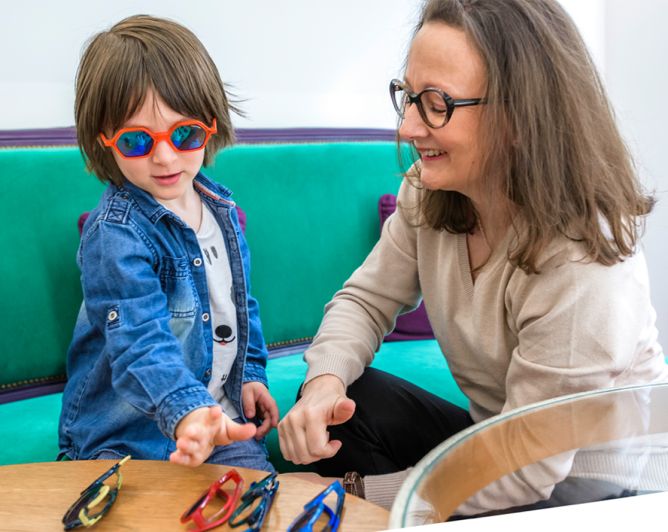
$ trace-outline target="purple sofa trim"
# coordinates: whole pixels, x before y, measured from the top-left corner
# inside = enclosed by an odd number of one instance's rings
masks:
[[[345,142],[392,141],[396,140],[396,131],[391,129],[353,128],[273,128],[253,129],[241,128],[236,130],[237,142],[241,144],[310,142]],[[15,147],[46,146],[76,146],[76,135],[74,127],[57,128],[26,129],[18,130],[0,130],[0,148]]]
[[[10,403],[16,401],[33,398],[56,393],[59,393],[63,391],[65,386],[65,381],[63,378],[63,381],[54,383],[25,386],[17,389],[0,393],[0,404]]]
[[[282,346],[268,347],[269,360],[283,357],[297,354],[302,353],[310,346],[311,342],[309,341],[304,341]]]
[[[64,376],[62,381],[38,384],[33,384],[21,386],[14,389],[4,390],[0,390],[0,405],[26,399],[62,392],[65,386]],[[273,359],[302,353],[311,343],[307,341],[284,346],[268,348],[269,359]]]
[[[0,405],[26,399],[62,392],[65,386],[65,379],[63,376],[61,381],[36,384],[29,384],[17,387],[12,389],[0,390]],[[301,353],[310,345],[309,341],[282,346],[272,347],[268,348],[269,359],[274,359]]]

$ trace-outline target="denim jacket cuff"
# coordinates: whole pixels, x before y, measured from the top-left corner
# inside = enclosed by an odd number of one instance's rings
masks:
[[[243,379],[243,383],[254,381],[260,382],[268,388],[268,382],[266,374],[266,370],[264,366],[247,361],[246,362]]]
[[[157,420],[159,428],[164,435],[172,440],[176,440],[175,430],[178,423],[185,415],[198,408],[218,405],[204,387],[191,387],[189,388],[181,389],[167,396],[158,407],[157,416]]]

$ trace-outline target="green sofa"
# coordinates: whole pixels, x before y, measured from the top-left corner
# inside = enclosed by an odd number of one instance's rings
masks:
[[[252,254],[252,290],[259,302],[265,337],[270,349],[268,372],[270,387],[283,415],[290,408],[307,369],[301,353],[317,330],[325,304],[368,253],[380,233],[377,206],[380,195],[398,191],[400,172],[392,131],[378,130],[240,130],[238,144],[220,153],[206,174],[233,189],[235,200],[247,215],[246,235]],[[4,256],[0,264],[0,306],[0,442],[0,465],[54,460],[57,452],[57,430],[65,372],[65,357],[81,298],[78,269],[74,261],[79,237],[76,223],[80,214],[95,206],[104,186],[86,171],[71,129],[0,132],[0,158],[2,198],[0,244]],[[468,404],[453,380],[434,340],[384,342],[373,366],[395,373],[463,406]],[[281,472],[295,467],[281,459],[275,430],[267,437],[272,460]]]

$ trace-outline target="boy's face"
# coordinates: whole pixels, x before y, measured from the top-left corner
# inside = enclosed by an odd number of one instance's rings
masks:
[[[149,193],[159,202],[172,210],[184,210],[196,194],[192,185],[194,178],[200,170],[204,159],[205,149],[184,152],[176,150],[166,141],[161,141],[156,144],[152,154],[146,158],[130,159],[123,158],[113,149],[113,155],[119,168],[128,181]],[[122,128],[141,126],[155,132],[164,132],[179,121],[192,118],[180,114],[168,107],[161,97],[149,89],[142,107],[122,125]],[[105,134],[112,135],[116,132],[105,132]]]

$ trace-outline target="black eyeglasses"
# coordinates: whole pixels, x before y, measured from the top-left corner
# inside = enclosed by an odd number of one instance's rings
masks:
[[[235,528],[244,524],[248,525],[247,531],[258,532],[262,527],[263,523],[271,508],[276,493],[280,484],[276,477],[278,473],[271,473],[259,481],[251,483],[247,491],[241,496],[241,500],[239,505],[230,518],[228,522],[229,526]]]
[[[454,99],[439,88],[427,88],[419,93],[412,92],[406,84],[394,78],[390,83],[389,89],[393,105],[400,118],[404,120],[405,109],[410,104],[415,104],[423,121],[430,127],[436,129],[444,127],[450,119],[456,107],[471,106],[488,103],[484,98],[460,99]]]
[[[93,525],[103,517],[108,512],[115,501],[122,484],[122,476],[119,470],[120,466],[132,458],[128,455],[109,469],[81,492],[81,496],[72,505],[67,511],[62,520],[65,530],[69,530],[79,527],[89,527]],[[104,481],[116,473],[117,475],[115,487],[105,484]],[[104,506],[98,509],[104,502]]]

